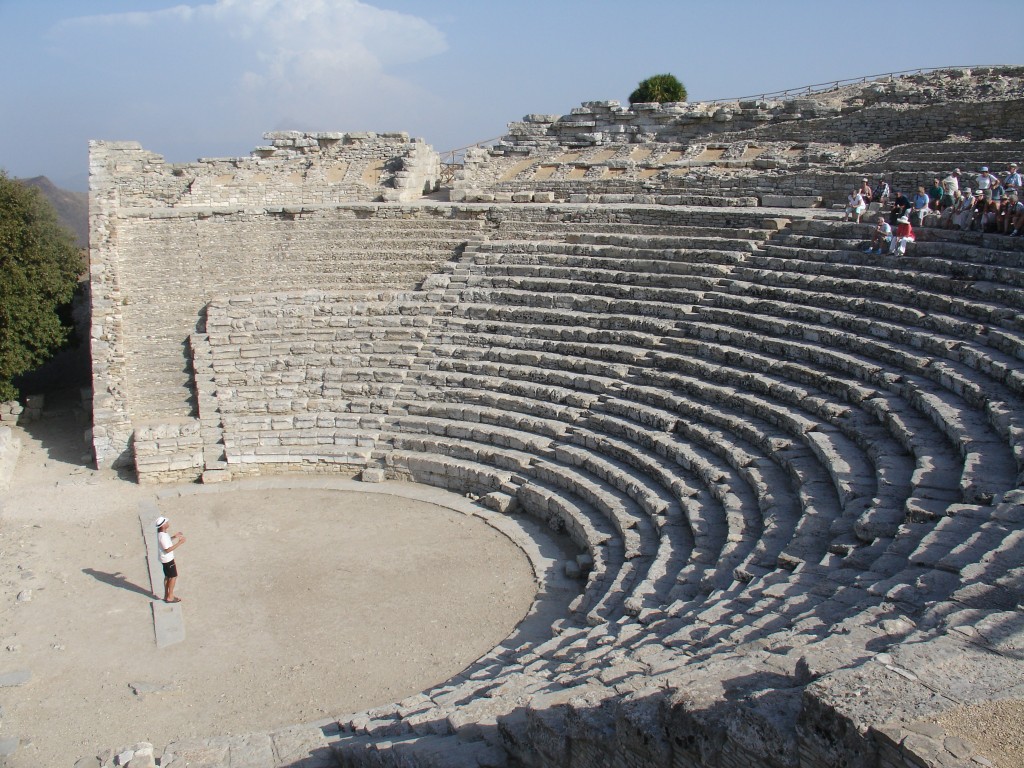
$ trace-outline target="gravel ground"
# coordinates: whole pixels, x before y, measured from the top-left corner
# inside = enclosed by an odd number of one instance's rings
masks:
[[[950,734],[956,736],[968,743],[980,754],[992,761],[999,768],[1022,768],[1024,764],[1024,700],[1002,700],[979,705],[958,708],[947,712],[936,722]]]

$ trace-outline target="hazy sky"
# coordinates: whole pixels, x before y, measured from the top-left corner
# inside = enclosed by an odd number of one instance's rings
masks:
[[[65,188],[86,188],[88,139],[135,140],[172,162],[248,154],[269,130],[406,131],[445,151],[502,135],[508,123],[528,113],[565,114],[585,100],[626,99],[638,82],[651,75],[670,71],[684,81],[691,100],[734,97],[844,78],[924,67],[979,64],[1024,64],[1024,2],[1020,0],[925,0],[921,2],[806,0],[707,2],[663,0],[249,0],[0,0],[0,167],[16,178],[45,175]]]

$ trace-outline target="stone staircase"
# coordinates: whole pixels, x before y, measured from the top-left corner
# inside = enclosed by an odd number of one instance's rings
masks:
[[[479,232],[478,221],[444,223],[394,220],[384,227],[372,219],[338,219],[312,211],[306,215],[323,220],[316,230],[303,229],[301,242],[295,240],[285,216],[277,224],[276,231],[262,233],[263,249],[239,251],[238,232],[215,218],[197,220],[191,233],[162,219],[144,220],[125,230],[126,248],[141,248],[153,256],[154,268],[127,274],[121,289],[133,299],[121,308],[125,331],[124,344],[134,423],[140,425],[196,416],[196,406],[191,386],[192,370],[188,336],[205,325],[199,312],[191,316],[181,310],[196,303],[194,282],[177,279],[183,268],[200,277],[204,301],[236,292],[239,272],[258,276],[268,291],[303,290],[312,286],[335,291],[359,291],[414,288],[421,279],[451,258],[469,234]],[[181,260],[189,253],[194,254],[186,265]]]

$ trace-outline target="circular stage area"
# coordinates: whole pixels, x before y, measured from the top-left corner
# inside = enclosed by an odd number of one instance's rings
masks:
[[[156,654],[165,683],[174,683],[192,706],[209,706],[217,728],[233,731],[310,721],[403,698],[451,677],[506,637],[529,610],[536,587],[528,560],[512,542],[478,518],[409,498],[368,493],[281,489],[242,491],[183,497],[160,502],[159,509],[188,539],[179,551],[180,576],[177,591],[181,598],[187,639]],[[186,710],[182,729],[199,729]]]
[[[397,483],[351,491],[275,487],[272,479],[216,487],[141,487],[76,465],[71,452],[62,450],[65,426],[47,420],[26,433],[15,479],[0,508],[0,582],[7,610],[1,620],[0,674],[29,676],[26,683],[5,688],[3,731],[19,741],[8,766],[71,765],[79,758],[145,740],[161,746],[177,740],[244,733],[324,720],[407,697],[454,676],[513,632],[530,610],[537,590],[536,565],[509,536],[484,520],[489,513],[444,490]],[[188,541],[177,551],[184,641],[159,649],[154,641],[153,611],[171,610],[151,597],[141,521],[150,510],[167,516]],[[514,528],[507,518],[495,518],[495,527]]]

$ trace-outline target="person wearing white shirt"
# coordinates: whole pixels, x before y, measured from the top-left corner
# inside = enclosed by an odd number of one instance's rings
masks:
[[[987,165],[980,168],[980,172],[976,177],[976,183],[975,190],[983,194],[992,187],[994,182],[997,181],[996,177],[990,173]]]
[[[942,191],[942,195],[940,203],[940,209],[944,210],[953,205],[956,192],[959,191],[959,169],[956,169],[945,176],[940,182]]]
[[[164,603],[178,603],[182,600],[174,595],[174,589],[177,577],[176,561],[173,552],[185,542],[185,537],[180,531],[172,535],[168,533],[169,521],[166,517],[161,516],[156,520],[158,551],[164,574]]]
[[[844,217],[844,221],[849,220],[859,223],[862,216],[866,209],[867,205],[863,197],[858,189],[853,189],[851,193],[848,197],[848,204],[845,210]]]

